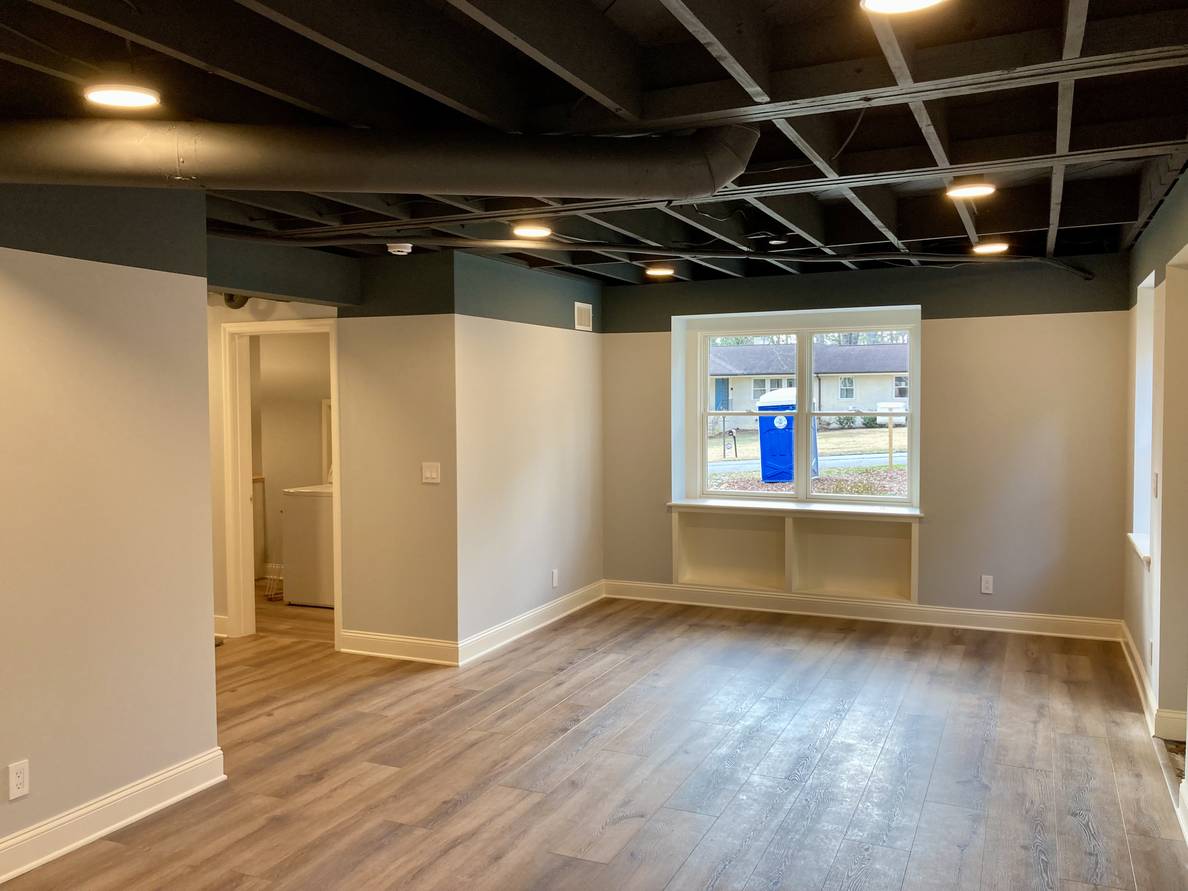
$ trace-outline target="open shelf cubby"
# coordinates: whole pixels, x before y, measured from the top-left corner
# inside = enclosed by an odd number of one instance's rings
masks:
[[[716,587],[726,587],[777,592],[785,590],[786,578],[786,531],[784,517],[743,514],[678,512],[674,514],[674,574],[676,583]]]
[[[699,501],[673,503],[673,581],[679,585],[727,588],[777,594],[904,602],[915,602],[919,511],[912,509],[858,511],[847,505],[835,511],[818,505],[806,506]]]

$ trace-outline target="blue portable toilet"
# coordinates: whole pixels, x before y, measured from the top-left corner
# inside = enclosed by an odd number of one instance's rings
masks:
[[[761,416],[759,420],[759,444],[762,481],[766,483],[791,482],[795,480],[795,439],[793,419],[785,416]],[[758,411],[796,411],[796,387],[772,390],[757,400]],[[816,477],[818,473],[817,426],[813,420],[811,440],[811,476]]]

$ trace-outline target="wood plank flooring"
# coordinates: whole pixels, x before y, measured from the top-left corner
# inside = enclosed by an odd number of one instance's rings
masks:
[[[328,608],[290,605],[282,601],[269,601],[266,596],[267,581],[257,579],[255,595],[257,633],[268,636],[317,641],[333,645],[334,635],[333,610]]]
[[[15,880],[10,887],[112,889],[751,889],[1124,889],[1170,891],[1188,888],[1188,855],[1120,646],[1113,643],[824,619],[611,600],[600,602],[462,669],[335,654],[321,642],[273,635],[230,641],[217,651],[219,725],[229,781]]]

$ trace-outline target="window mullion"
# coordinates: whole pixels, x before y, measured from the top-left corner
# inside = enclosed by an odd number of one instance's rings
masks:
[[[807,499],[809,491],[808,475],[810,468],[809,460],[812,401],[812,383],[807,371],[811,368],[810,361],[811,335],[807,336],[805,331],[796,331],[795,336],[797,346],[796,379],[797,416],[794,432],[794,470],[796,481],[794,496],[801,501]],[[806,402],[804,383],[808,382]]]

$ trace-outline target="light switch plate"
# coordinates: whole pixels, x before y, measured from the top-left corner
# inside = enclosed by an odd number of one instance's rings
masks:
[[[439,484],[441,481],[441,466],[439,462],[423,462],[421,466],[422,468],[422,482],[429,484]]]

